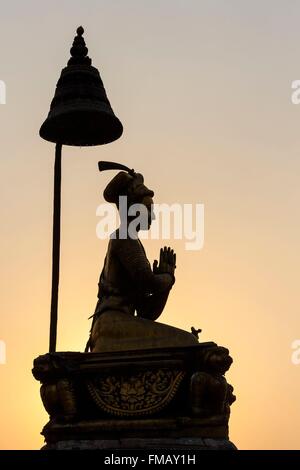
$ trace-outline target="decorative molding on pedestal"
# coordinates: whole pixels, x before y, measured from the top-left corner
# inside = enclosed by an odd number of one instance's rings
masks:
[[[170,370],[166,369],[160,369],[156,370],[141,372],[134,374],[108,376],[101,378],[87,381],[87,386],[92,398],[99,408],[108,413],[118,416],[143,416],[156,413],[163,409],[170,403],[176,392],[185,374],[183,371]]]

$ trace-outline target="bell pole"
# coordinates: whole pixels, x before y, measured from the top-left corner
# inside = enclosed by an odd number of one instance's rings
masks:
[[[57,83],[55,94],[50,106],[50,110],[46,119],[40,129],[40,137],[56,144],[55,152],[54,175],[53,218],[52,265],[51,305],[50,318],[50,331],[49,352],[53,354],[56,350],[58,313],[59,279],[60,269],[60,239],[61,217],[61,175],[62,145],[81,146],[91,146],[107,144],[116,140],[122,135],[123,129],[122,124],[113,111],[109,101],[98,70],[92,66],[92,62],[88,55],[88,51],[83,36],[84,30],[82,26],[77,28],[77,33],[70,50],[71,56],[66,67],[62,70],[61,75]]]
[[[55,150],[54,177],[54,186],[53,209],[53,228],[52,251],[52,277],[51,300],[50,325],[49,353],[56,351],[57,328],[58,306],[59,275],[60,265],[60,236],[61,214],[61,157],[62,145],[57,143]]]

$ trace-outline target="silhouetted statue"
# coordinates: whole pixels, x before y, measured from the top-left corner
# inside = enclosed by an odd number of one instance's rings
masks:
[[[169,247],[161,248],[159,261],[155,259],[152,270],[142,244],[138,237],[138,232],[141,227],[136,216],[128,216],[127,210],[135,204],[141,205],[145,212],[143,228],[149,229],[154,218],[153,207],[153,200],[154,192],[145,186],[143,176],[124,166],[115,163],[99,162],[99,170],[116,169],[127,169],[118,173],[108,185],[104,191],[104,197],[106,201],[117,205],[120,215],[120,227],[111,235],[103,269],[100,276],[99,284],[98,301],[93,318],[93,322],[89,341],[86,349],[94,352],[104,352],[174,346],[187,346],[199,343],[193,334],[167,325],[154,322],[162,313],[175,280],[176,256],[173,250]],[[126,196],[127,202],[125,212],[120,206],[120,196]]]
[[[53,256],[50,337],[49,353],[40,356],[34,360],[33,375],[41,384],[41,398],[50,418],[42,432],[46,442],[45,449],[103,449],[110,450],[146,448],[194,450],[235,449],[228,436],[228,423],[231,405],[235,399],[232,387],[224,377],[232,362],[228,349],[211,342],[198,343],[199,328],[191,327],[191,333],[156,322],[162,312],[175,281],[176,255],[170,247],[161,248],[159,259],[150,265],[138,236],[140,230],[149,229],[154,216],[152,209],[154,192],[145,186],[143,176],[123,165],[111,162],[99,162],[99,170],[120,170],[104,190],[104,200],[117,205],[120,215],[120,227],[111,235],[103,268],[100,276],[98,298],[89,339],[85,352],[56,352],[57,314],[59,278],[60,243],[61,155],[62,145],[86,146],[107,144],[119,138],[123,130],[122,124],[113,112],[98,71],[91,63],[83,36],[83,28],[79,27],[71,49],[71,57],[61,74],[48,116],[40,130],[41,137],[56,144],[54,172],[54,197]]]

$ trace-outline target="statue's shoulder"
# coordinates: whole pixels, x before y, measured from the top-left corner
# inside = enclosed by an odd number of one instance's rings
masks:
[[[114,251],[119,250],[121,249],[122,251],[127,250],[133,249],[134,250],[140,250],[141,244],[139,239],[137,238],[135,239],[128,237],[118,229],[110,235],[109,248]]]

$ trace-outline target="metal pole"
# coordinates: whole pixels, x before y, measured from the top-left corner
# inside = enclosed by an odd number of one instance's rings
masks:
[[[55,154],[54,175],[54,188],[53,211],[53,233],[52,256],[52,280],[51,303],[50,330],[49,352],[56,352],[57,327],[58,294],[59,284],[59,275],[60,253],[60,235],[61,213],[61,156],[62,144],[56,144]]]

